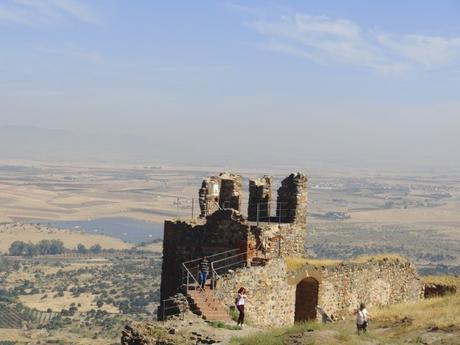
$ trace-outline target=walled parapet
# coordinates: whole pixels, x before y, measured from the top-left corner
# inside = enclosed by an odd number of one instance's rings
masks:
[[[272,188],[271,190],[272,182],[272,178],[266,175],[261,178],[253,179],[249,180],[249,191],[248,214],[248,220],[253,221],[259,220],[263,221],[267,221],[271,214],[271,208]]]
[[[220,180],[220,178],[216,176],[211,176],[203,180],[201,188],[199,189],[199,193],[200,217],[203,218],[219,209]]]
[[[289,222],[287,223],[295,222],[305,224],[306,222],[307,200],[307,177],[299,172],[295,174],[292,174],[283,180],[281,186],[278,190],[277,203],[277,215],[281,220],[281,222]]]
[[[240,175],[229,173],[219,173],[220,185],[219,204],[221,208],[231,208],[235,210],[240,211],[241,199],[240,201],[242,182],[242,178]]]

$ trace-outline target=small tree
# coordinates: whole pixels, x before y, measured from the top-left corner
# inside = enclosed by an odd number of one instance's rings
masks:
[[[91,254],[92,253],[97,254],[101,252],[102,250],[102,248],[100,244],[96,244],[90,247]]]
[[[78,253],[84,254],[88,252],[87,248],[82,244],[81,243],[77,245],[77,249]]]
[[[12,256],[22,256],[27,254],[27,249],[28,245],[26,242],[22,241],[13,241],[15,242],[11,243],[9,250],[9,254]]]

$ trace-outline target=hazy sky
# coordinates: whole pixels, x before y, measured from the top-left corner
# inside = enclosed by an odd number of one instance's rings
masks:
[[[0,126],[24,125],[73,132],[72,140],[56,148],[56,153],[91,157],[107,153],[109,157],[185,161],[202,158],[203,162],[278,162],[307,165],[311,161],[394,164],[445,165],[460,165],[460,1],[312,1],[244,1],[0,0]],[[21,147],[16,139],[14,154],[37,157],[33,140]],[[12,156],[4,138],[0,156]],[[45,131],[38,141],[51,139],[54,134]],[[18,127],[4,127],[3,133],[14,132]]]

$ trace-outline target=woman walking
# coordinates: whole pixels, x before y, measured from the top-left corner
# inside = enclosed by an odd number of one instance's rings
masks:
[[[246,300],[247,300],[246,291],[244,287],[240,287],[239,291],[238,289],[238,294],[235,301],[236,307],[237,308],[239,312],[239,316],[237,325],[241,327],[242,329],[244,326],[244,308]]]

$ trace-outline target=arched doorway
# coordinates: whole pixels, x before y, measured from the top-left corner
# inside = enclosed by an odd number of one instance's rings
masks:
[[[297,284],[296,289],[295,314],[295,322],[303,322],[316,319],[317,313],[316,308],[318,301],[318,281],[311,277],[307,277],[302,280]]]

